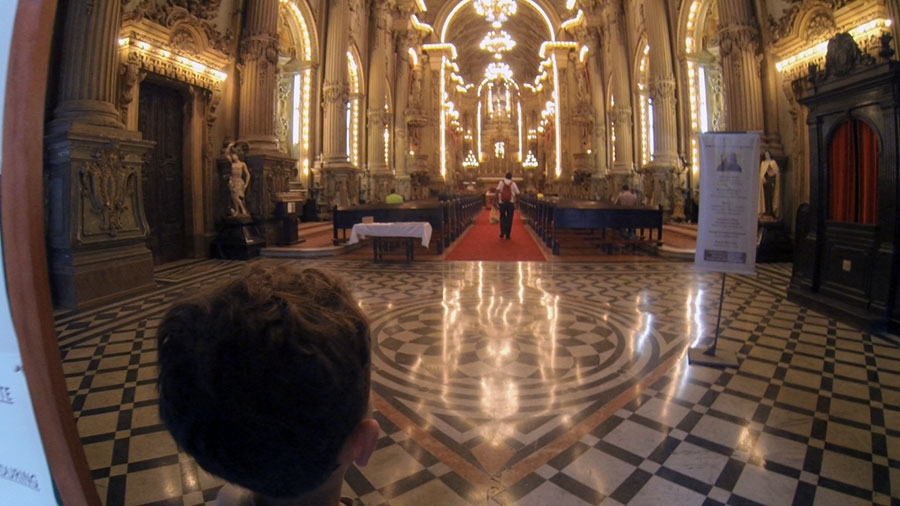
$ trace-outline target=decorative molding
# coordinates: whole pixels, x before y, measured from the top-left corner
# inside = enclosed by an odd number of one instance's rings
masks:
[[[674,99],[675,89],[675,81],[674,77],[669,77],[667,78],[651,79],[648,85],[648,95],[655,101]]]
[[[123,28],[126,23],[139,23],[147,21],[168,29],[172,29],[179,25],[186,24],[203,33],[211,48],[233,58],[234,36],[228,28],[223,35],[211,21],[217,16],[222,0],[184,0],[177,3],[183,5],[174,5],[174,0],[141,0],[132,11],[123,13]]]
[[[97,150],[93,156],[94,160],[84,162],[79,172],[82,195],[91,201],[92,211],[99,219],[99,229],[106,233],[111,237],[116,237],[119,231],[123,228],[121,220],[123,214],[130,211],[129,206],[137,189],[137,182],[140,166],[129,166],[123,163],[120,147],[114,143],[106,147]]]
[[[754,26],[734,23],[730,25],[720,26],[719,33],[719,39],[720,56],[723,60],[740,52],[750,52],[755,55],[759,54],[760,46],[760,35],[758,29]]]
[[[135,65],[138,69],[159,74],[195,86],[207,89],[215,93],[221,93],[221,83],[226,75],[221,71],[234,62],[233,57],[213,47],[205,32],[188,17],[173,22],[168,26],[157,23],[146,17],[132,17],[123,22],[119,35],[119,45],[120,61],[125,65]],[[187,63],[181,58],[185,58],[193,63]]]
[[[858,69],[875,64],[875,60],[872,56],[862,52],[851,35],[847,33],[841,33],[829,40],[825,60],[825,70],[820,72],[815,64],[810,64],[808,78],[812,83],[816,83],[839,77],[843,77]]]
[[[278,60],[278,41],[276,37],[269,33],[258,33],[254,34],[249,34],[240,41],[240,60],[245,64],[252,61],[263,61],[273,65],[277,64]]]
[[[623,136],[626,134],[630,134],[630,130],[632,122],[632,108],[625,106],[615,106],[614,109],[613,114],[616,130],[619,136]],[[624,129],[620,129],[619,127],[624,127]]]
[[[347,83],[339,82],[327,82],[323,85],[322,92],[322,98],[323,102],[332,104],[337,103],[344,103],[348,101],[350,96],[350,88]]]
[[[135,85],[139,82],[140,72],[140,68],[135,62],[129,62],[120,64],[119,77],[120,75],[119,85],[120,89],[119,100],[119,107],[121,116],[121,120],[125,123],[128,109],[134,98],[134,93]]]

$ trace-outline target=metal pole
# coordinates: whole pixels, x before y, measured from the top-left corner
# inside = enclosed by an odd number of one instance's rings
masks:
[[[714,340],[713,344],[703,353],[710,356],[715,356],[718,338],[719,337],[721,316],[724,294],[726,277],[726,273],[722,272],[722,280],[720,292],[720,300],[718,310],[717,321]]]

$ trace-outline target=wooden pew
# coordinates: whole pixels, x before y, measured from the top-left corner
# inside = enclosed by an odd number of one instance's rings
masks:
[[[559,230],[599,230],[602,234],[591,239],[606,247],[615,244],[661,244],[663,219],[662,208],[617,206],[607,202],[571,199],[550,198],[539,200],[531,196],[521,196],[519,200],[521,209],[536,232],[553,251],[553,255],[559,255]],[[632,239],[619,239],[607,238],[606,229],[640,231],[640,235]]]

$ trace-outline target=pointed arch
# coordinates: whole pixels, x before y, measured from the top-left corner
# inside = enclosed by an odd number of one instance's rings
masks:
[[[635,125],[639,140],[638,145],[640,165],[645,166],[650,163],[653,150],[653,124],[652,101],[649,93],[650,67],[649,57],[650,49],[647,38],[646,33],[642,33],[638,40],[633,59],[632,77],[634,75],[633,84],[634,102],[637,107]]]
[[[349,95],[347,105],[347,146],[350,164],[360,168],[360,141],[361,105],[363,94],[363,85],[364,81],[363,70],[358,49],[355,44],[351,43],[347,52]]]
[[[298,170],[302,180],[309,176],[311,161],[310,145],[312,117],[312,84],[319,57],[318,37],[313,16],[305,0],[281,0],[279,45],[287,45],[289,50],[285,56],[279,58],[279,68],[282,75],[277,98],[279,123],[275,129],[283,148],[298,159]]]
[[[680,100],[688,105],[688,113],[685,118],[686,130],[690,143],[688,163],[691,167],[692,178],[697,177],[699,169],[699,135],[703,122],[700,117],[705,114],[701,105],[701,97],[706,96],[702,65],[710,59],[703,56],[703,35],[710,12],[714,6],[712,0],[682,0],[677,28],[676,53],[684,68],[682,74],[685,83],[678,88],[682,89]]]

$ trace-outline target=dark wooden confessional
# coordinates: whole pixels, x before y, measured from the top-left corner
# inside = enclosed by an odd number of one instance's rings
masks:
[[[795,253],[792,278],[788,293],[789,298],[872,331],[900,330],[900,303],[897,292],[900,281],[900,210],[898,206],[900,119],[900,62],[893,60],[889,34],[884,36],[878,59],[862,52],[847,33],[838,35],[829,41],[824,71],[811,64],[809,76],[794,83],[800,94],[800,103],[807,107],[810,149],[810,200],[808,210],[803,205],[797,216]]]

